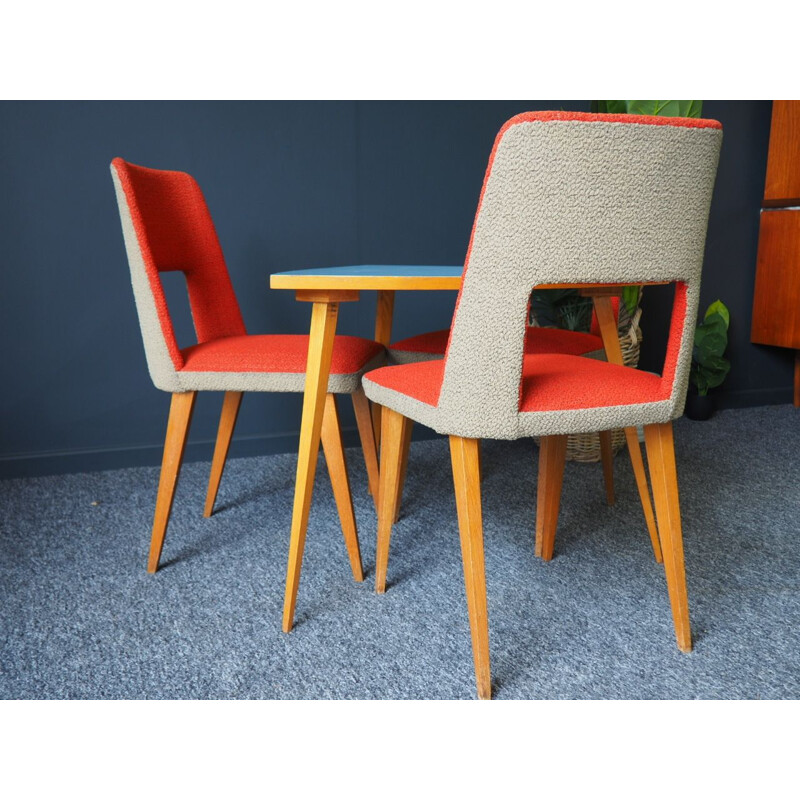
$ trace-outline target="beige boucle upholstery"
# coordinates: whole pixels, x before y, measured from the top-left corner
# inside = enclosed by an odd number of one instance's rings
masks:
[[[485,182],[453,322],[438,404],[430,405],[379,384],[368,375],[363,380],[368,398],[443,433],[462,437],[503,439],[596,431],[672,420],[682,413],[687,386],[708,216],[722,135],[720,128],[610,122],[598,114],[592,121],[523,119],[508,124],[498,137]],[[664,372],[671,384],[660,401],[594,408],[519,412],[524,337],[530,292],[537,285],[563,283],[623,284],[664,281],[686,285],[685,313],[673,316],[674,363]]]

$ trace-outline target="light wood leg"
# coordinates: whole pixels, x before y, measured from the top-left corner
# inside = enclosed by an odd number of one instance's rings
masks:
[[[599,432],[599,436],[602,466],[608,506],[614,505],[615,501],[614,482],[613,456],[612,435],[612,431],[608,430]]]
[[[666,577],[678,647],[681,651],[688,652],[692,647],[684,559],[672,422],[644,426],[645,440],[663,553]]]
[[[539,467],[537,497],[535,555],[546,561],[552,560],[562,487],[567,445],[567,435],[543,437],[540,441]]]
[[[409,454],[413,428],[413,421],[408,418],[404,428],[404,433],[401,448],[401,457],[399,483],[396,499],[396,503],[393,518],[395,523],[399,520],[404,485],[407,471]]]
[[[381,416],[382,420],[383,438],[381,454],[378,526],[376,552],[376,566],[375,589],[377,593],[385,593],[390,541],[400,482],[401,449],[405,434],[405,429],[409,422],[404,416],[388,408],[383,408]]]
[[[391,341],[391,331],[393,318],[395,294],[394,290],[378,290],[377,295],[376,324],[375,325],[374,340],[385,346],[389,345]],[[372,406],[373,423],[376,444],[380,446],[381,434],[381,406],[377,404]]]
[[[663,563],[663,558],[656,522],[650,497],[649,489],[637,431],[636,427],[627,427],[625,431],[627,445],[646,523],[650,537],[655,559],[658,563]]]
[[[614,313],[610,295],[593,295],[593,302],[600,332],[606,354],[607,361],[614,364],[623,365],[623,360],[617,324]]]
[[[306,533],[320,442],[324,407],[338,312],[338,302],[313,302],[307,366],[298,454],[298,459],[284,603],[283,630],[288,633],[292,629]]]
[[[625,432],[629,455],[634,473],[642,507],[656,560],[661,563],[661,550],[651,501],[636,428],[626,428]],[[623,365],[623,360],[618,331],[610,296],[604,295],[595,295],[593,300],[608,363]]]
[[[617,325],[610,296],[606,295],[593,296],[594,308],[604,346],[607,362],[622,365],[623,361]],[[611,432],[607,431],[600,434],[601,455],[608,505],[614,505],[613,468],[613,453],[611,445]]]
[[[378,507],[379,474],[377,450],[369,402],[361,387],[351,395],[367,473],[369,493],[373,496],[377,513]]]
[[[337,507],[352,571],[356,581],[363,581],[363,574],[359,543],[344,449],[335,398],[331,392],[326,395],[321,436],[321,441],[330,477],[334,497]]]
[[[204,517],[209,518],[212,514],[233,434],[241,403],[243,392],[225,392],[215,447],[213,456],[204,511]]]
[[[491,683],[488,618],[480,489],[479,440],[450,436],[450,445],[462,554],[466,594],[473,650],[474,665],[478,695],[482,699],[491,699]]]
[[[160,475],[147,571],[154,574],[158,567],[184,453],[196,397],[196,392],[172,393],[172,395]]]

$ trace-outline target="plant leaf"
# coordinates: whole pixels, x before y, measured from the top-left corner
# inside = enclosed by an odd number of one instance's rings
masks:
[[[726,330],[730,323],[730,314],[728,309],[722,301],[718,300],[709,305],[705,315],[705,320],[707,320],[714,314],[719,314],[724,319]]]
[[[702,108],[703,104],[702,101],[696,100],[688,101],[688,106],[685,110],[684,116],[691,118],[700,118],[702,115]]]
[[[634,315],[639,304],[641,287],[637,285],[635,286],[624,286],[622,292],[622,299],[627,310],[632,317]]]
[[[704,395],[712,388],[719,386],[730,372],[730,362],[723,357],[728,341],[727,333],[730,319],[729,311],[721,301],[716,301],[707,309],[703,322],[696,325],[690,379],[697,388],[699,394]]]
[[[698,118],[702,113],[702,101],[691,100],[607,100],[605,101],[592,101],[592,111],[599,113],[612,113],[617,114],[621,113],[663,116],[691,117]]]
[[[627,106],[627,101],[615,100],[602,100],[598,101],[594,101],[597,105],[597,113],[611,113],[615,114],[628,113]]]
[[[717,315],[713,324],[707,324],[698,325],[695,333],[694,346],[696,353],[699,353],[698,360],[703,360],[708,355],[722,355],[727,347],[727,335],[724,320]]]
[[[629,101],[625,101],[627,106],[627,113],[645,115],[656,115],[658,112],[658,101],[650,100],[631,100]]]
[[[723,382],[730,370],[730,362],[722,357],[719,357],[714,370],[706,370],[704,376],[707,384],[709,388],[714,388],[718,386]]]

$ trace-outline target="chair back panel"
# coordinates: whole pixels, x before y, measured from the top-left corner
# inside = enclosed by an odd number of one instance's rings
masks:
[[[183,358],[177,344],[159,273],[169,271],[180,271],[185,275],[192,315],[198,344],[227,336],[244,335],[246,331],[213,223],[202,193],[196,181],[186,173],[151,169],[130,164],[117,157],[111,164],[138,313],[151,376],[158,387],[171,391],[179,391],[174,372],[183,368]]]
[[[439,407],[443,414],[459,424],[463,436],[514,438],[519,434],[519,401],[525,329],[530,291],[537,285],[569,282],[619,284],[667,280],[685,285],[685,303],[676,304],[664,372],[665,394],[679,417],[685,399],[708,215],[721,141],[721,126],[716,121],[650,117],[543,112],[519,115],[508,122],[498,134],[486,174],[449,341]]]

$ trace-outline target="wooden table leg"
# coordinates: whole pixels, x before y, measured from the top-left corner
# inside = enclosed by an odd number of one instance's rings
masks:
[[[374,340],[385,346],[389,345],[391,341],[391,332],[393,317],[395,294],[394,290],[378,290],[377,295],[377,304]],[[381,406],[373,405],[372,409],[373,423],[376,445],[380,447],[381,425]]]
[[[625,428],[626,440],[645,519],[654,553],[657,562],[662,563],[662,555],[656,522],[638,437],[638,432],[635,427]],[[593,295],[593,301],[608,362],[623,366],[623,360],[616,319],[615,319],[610,295]]]
[[[368,478],[368,491],[373,497],[377,514],[378,508],[379,484],[379,472],[377,448],[374,436],[374,431],[369,401],[361,388],[352,394],[352,400]]]
[[[338,512],[354,578],[359,582],[363,580],[363,573],[357,529],[351,493],[345,453],[342,440],[340,423],[334,394],[328,392],[326,396],[321,433],[321,442],[330,477],[334,498]]]
[[[382,422],[384,429],[384,445],[381,449],[379,504],[376,550],[375,591],[380,594],[385,593],[390,541],[395,512],[398,502],[398,493],[400,485],[401,450],[406,427],[412,422],[399,413],[387,408],[386,413],[382,414]]]
[[[283,631],[289,633],[292,629],[306,532],[320,442],[324,408],[338,313],[338,302],[314,301],[312,309],[309,346],[298,455],[298,459],[283,616]]]
[[[408,419],[404,430],[401,448],[401,454],[399,480],[399,486],[397,490],[397,494],[393,518],[395,524],[399,519],[403,491],[407,470],[410,445],[413,429],[413,421]]]
[[[601,460],[605,486],[606,490],[607,504],[612,507],[615,503],[615,496],[613,466],[613,451],[612,430],[608,430],[598,432],[601,456]]]

